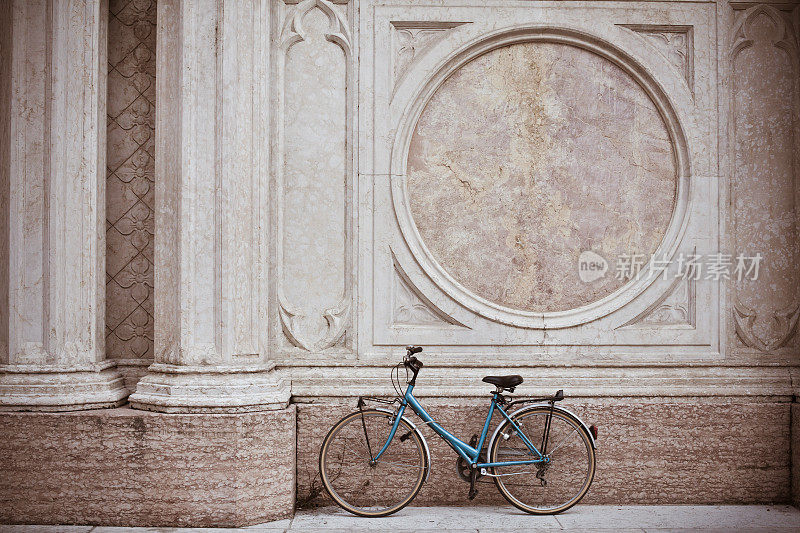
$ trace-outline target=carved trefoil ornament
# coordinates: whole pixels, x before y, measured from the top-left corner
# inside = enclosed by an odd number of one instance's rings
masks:
[[[352,321],[353,294],[351,278],[352,266],[352,212],[353,168],[352,39],[345,12],[328,0],[304,0],[288,11],[279,39],[280,58],[277,63],[274,155],[277,277],[278,312],[281,332],[290,346],[306,351],[317,352],[342,345]]]
[[[635,32],[655,47],[684,78],[690,90],[694,92],[694,48],[693,27],[684,25],[624,25],[622,26]]]
[[[450,327],[454,326],[465,327],[462,323],[449,316],[427,299],[412,282],[393,254],[392,297],[392,326],[413,327]]]
[[[626,323],[621,327],[641,327],[694,328],[696,324],[696,282],[692,274],[686,277],[676,278],[665,294],[641,313]]]
[[[772,314],[776,329],[780,334],[764,340],[754,331],[754,327],[758,312],[745,306],[738,301],[734,305],[734,318],[736,334],[746,346],[758,349],[763,352],[769,352],[782,347],[796,334],[798,318],[800,314],[800,306],[796,303],[791,304],[786,308]]]
[[[797,170],[800,163],[800,119],[796,110],[800,107],[800,92],[797,81],[800,71],[797,30],[793,22],[798,16],[798,7],[792,12],[762,4],[736,10],[730,51],[731,83],[731,115],[730,136],[732,141],[731,198],[734,245],[737,254],[761,254],[763,258],[759,276],[733,280],[732,319],[738,340],[746,347],[763,352],[772,352],[789,345],[796,337],[798,317],[800,313],[800,272],[797,267],[800,257],[800,214],[797,209]]]
[[[462,22],[428,21],[392,21],[392,40],[393,60],[392,71],[395,84],[400,80],[407,71],[412,63],[430,47],[443,38],[448,30],[468,23]]]

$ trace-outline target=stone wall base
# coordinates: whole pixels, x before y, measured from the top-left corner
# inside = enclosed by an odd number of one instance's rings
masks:
[[[283,410],[236,414],[161,414],[124,408],[68,413],[0,413],[0,523],[220,527],[242,526],[288,517],[294,512],[295,476],[295,407]]]
[[[236,414],[162,414],[124,408],[66,413],[0,412],[0,523],[223,527],[250,525],[291,516],[295,504],[306,507],[328,503],[317,474],[318,449],[331,424],[355,408],[355,400],[315,399],[312,404],[301,401],[286,410]],[[569,399],[565,406],[599,427],[597,475],[585,503],[614,504],[750,504],[800,502],[800,405],[769,398],[634,398],[630,399]],[[492,484],[480,484],[478,497],[471,503],[466,498],[468,486],[457,476],[453,452],[428,429],[424,429],[433,455],[431,476],[415,501],[416,505],[506,504]],[[486,409],[483,400],[422,399],[431,414],[465,440],[480,429]]]
[[[575,412],[588,424],[596,424],[599,428],[596,477],[583,503],[606,504],[750,504],[785,503],[791,502],[790,418],[791,402],[766,398],[656,398],[619,399],[567,399],[562,405]],[[298,441],[308,444],[298,448],[297,505],[308,507],[330,503],[319,482],[317,461],[320,445],[330,427],[344,414],[355,409],[356,400],[326,402],[318,399],[314,403],[298,404]],[[477,498],[471,502],[467,499],[468,485],[457,475],[455,453],[426,427],[423,431],[427,438],[433,458],[431,475],[415,500],[414,505],[508,505],[492,483],[479,484]],[[462,401],[424,398],[420,401],[437,420],[463,440],[480,431],[485,418],[488,399]],[[419,419],[413,414],[409,417],[422,429]],[[795,430],[800,425],[795,404]]]
[[[800,507],[800,404],[795,401],[791,405],[791,450],[792,480],[792,502],[795,506]]]

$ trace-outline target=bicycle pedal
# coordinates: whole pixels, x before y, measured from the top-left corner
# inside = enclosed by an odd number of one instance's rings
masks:
[[[469,489],[468,498],[470,500],[472,500],[477,496],[478,492],[478,490],[474,488]]]

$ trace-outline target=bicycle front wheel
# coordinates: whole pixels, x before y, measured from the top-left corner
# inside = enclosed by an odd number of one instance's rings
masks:
[[[410,503],[420,490],[427,472],[429,461],[425,448],[419,436],[409,423],[401,419],[395,437],[379,460],[371,461],[387,440],[392,426],[393,414],[376,410],[365,410],[348,414],[330,430],[322,445],[319,462],[322,483],[333,500],[343,509],[360,516],[375,517],[386,516],[398,511]]]
[[[545,464],[537,464],[497,467],[493,469],[495,483],[498,489],[511,504],[524,511],[533,514],[556,514],[572,507],[586,494],[593,479],[595,468],[595,454],[590,437],[579,421],[566,412],[555,410],[552,417],[545,455],[550,461]],[[530,451],[508,421],[505,421],[489,451],[490,462],[508,462],[534,459],[534,454]],[[543,451],[545,427],[551,409],[547,407],[533,407],[514,416],[514,420],[531,443]]]

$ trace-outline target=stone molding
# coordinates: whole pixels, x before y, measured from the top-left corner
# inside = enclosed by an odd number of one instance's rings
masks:
[[[156,364],[151,365],[146,376],[139,380],[136,391],[129,399],[131,408],[171,413],[246,412],[284,409],[289,405],[290,389],[279,373],[273,371],[275,365],[271,363],[266,365],[242,367],[212,367]]]
[[[525,377],[525,382],[517,388],[515,396],[550,395],[562,388],[569,397],[597,398],[614,397],[654,397],[677,398],[717,397],[722,399],[736,397],[778,397],[790,400],[797,392],[796,367],[763,367],[695,365],[655,366],[618,364],[614,366],[544,365],[536,366],[520,361],[515,364],[490,365],[465,367],[455,361],[437,364],[426,360],[426,366],[418,379],[415,395],[422,397],[445,397],[452,398],[485,397],[492,388],[480,381],[483,376],[501,373],[516,373]],[[395,396],[389,376],[390,367],[364,361],[363,366],[353,367],[331,366],[287,366],[286,371],[291,375],[293,400],[301,403],[315,397],[356,398],[361,395]]]
[[[11,365],[0,367],[0,411],[68,411],[116,407],[124,403],[128,393],[114,363],[98,364],[95,369],[78,369],[71,367],[50,367],[34,365]]]

